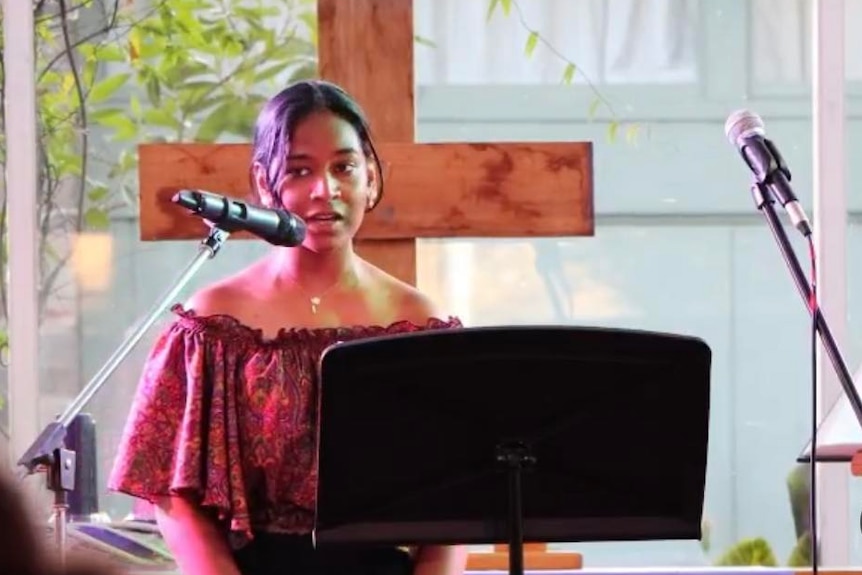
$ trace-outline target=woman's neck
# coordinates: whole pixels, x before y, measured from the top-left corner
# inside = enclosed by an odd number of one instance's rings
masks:
[[[277,284],[298,284],[303,291],[314,293],[329,289],[337,284],[345,284],[352,283],[357,279],[358,269],[358,258],[350,245],[344,249],[321,253],[316,253],[302,247],[276,249],[270,261],[270,266],[273,278]]]

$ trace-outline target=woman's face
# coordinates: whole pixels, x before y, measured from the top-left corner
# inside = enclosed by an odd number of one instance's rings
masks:
[[[303,246],[313,251],[324,252],[348,245],[360,227],[366,211],[377,193],[376,170],[365,154],[358,134],[349,122],[330,112],[319,112],[309,116],[297,124],[289,143],[282,178],[276,191],[284,208],[306,221],[307,231]],[[264,170],[257,168],[257,181],[264,203],[271,206],[277,203],[266,190]]]

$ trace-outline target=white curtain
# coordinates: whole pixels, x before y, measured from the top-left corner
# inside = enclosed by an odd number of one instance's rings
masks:
[[[698,78],[697,60],[697,0],[516,0],[508,17],[499,8],[489,22],[485,19],[489,0],[414,0],[416,34],[433,42],[434,46],[418,45],[415,53],[417,82],[422,85],[515,84],[559,84],[567,65],[560,55],[572,62],[595,84],[627,83],[648,84],[675,84],[696,82]],[[530,30],[535,30],[548,41],[552,48],[540,42],[529,58],[524,54]],[[575,74],[574,82],[585,82],[581,74]]]
[[[762,86],[771,84],[790,85],[808,85],[811,80],[812,47],[813,43],[812,26],[813,0],[750,0],[751,12],[749,16],[751,24],[749,32],[754,68],[754,84]],[[845,73],[848,80],[862,81],[862,37],[859,27],[862,22],[862,0],[845,0]]]

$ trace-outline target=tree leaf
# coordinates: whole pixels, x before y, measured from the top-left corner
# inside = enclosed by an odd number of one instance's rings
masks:
[[[155,126],[164,127],[172,129],[178,129],[180,123],[169,111],[163,108],[150,108],[145,111],[143,115],[143,122],[151,126]]]
[[[591,103],[588,109],[588,119],[591,120],[595,119],[598,109],[602,102],[599,98],[595,98]]]
[[[132,94],[129,102],[131,114],[136,118],[139,118],[142,114],[142,110],[140,100],[136,94]]]
[[[161,83],[154,73],[147,78],[146,87],[146,91],[150,104],[157,107],[161,104]]]
[[[108,196],[109,191],[107,186],[101,185],[96,185],[91,187],[87,194],[88,199],[93,202],[98,202],[104,199]]]
[[[128,36],[128,57],[131,62],[135,62],[140,56],[141,48],[140,33],[140,29],[132,27]]]
[[[539,35],[537,31],[531,31],[527,39],[525,47],[525,53],[527,57],[531,56],[537,46],[539,38]]]
[[[627,143],[632,144],[636,144],[640,133],[641,126],[635,123],[627,125],[624,131],[625,135],[625,139]]]
[[[417,44],[427,46],[432,48],[436,48],[436,43],[429,39],[419,35],[414,35],[414,40]]]
[[[291,81],[296,81],[310,79],[315,78],[318,74],[318,68],[316,63],[302,65],[295,69],[291,75]]]
[[[231,119],[231,114],[236,112],[234,108],[235,103],[231,101],[223,103],[210,112],[210,114],[203,120],[199,126],[194,139],[199,142],[213,142],[226,130]]]
[[[486,15],[486,22],[492,18],[493,14],[497,7],[500,4],[500,0],[489,0],[488,9]]]
[[[563,83],[568,85],[572,83],[576,70],[575,63],[568,63],[564,70],[563,75],[563,80],[562,78]]]
[[[110,121],[110,120],[119,116],[125,116],[128,112],[125,110],[120,108],[104,107],[98,107],[89,112],[88,120],[102,125],[106,120]]]
[[[91,44],[93,43],[84,43],[77,47],[80,54],[87,60],[95,60],[101,62],[122,62],[126,60],[126,54],[121,48],[119,44],[111,43]]]
[[[611,121],[608,127],[608,134],[607,134],[609,142],[614,142],[616,139],[619,127],[619,122],[615,121]]]
[[[106,230],[110,225],[110,220],[106,211],[92,206],[91,208],[87,209],[84,215],[84,223],[87,228],[96,231]]]
[[[75,76],[70,72],[68,72],[63,75],[61,90],[64,95],[69,94],[75,85]]]
[[[252,70],[255,83],[263,82],[274,78],[285,71],[285,63],[279,62],[267,67],[262,67],[257,70]]]
[[[128,141],[136,138],[139,131],[137,124],[126,114],[117,114],[119,115],[105,116],[100,119],[101,124],[107,127],[113,128],[114,132],[113,136],[116,141]]]

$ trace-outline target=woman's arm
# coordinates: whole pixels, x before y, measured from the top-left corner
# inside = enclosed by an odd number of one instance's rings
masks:
[[[234,561],[224,536],[217,528],[216,524],[200,510],[198,506],[184,498],[177,496],[160,498],[155,505],[156,522],[181,572],[185,575],[241,575]]]
[[[467,546],[425,546],[418,549],[415,556],[413,575],[461,575],[466,569],[469,550]]]

